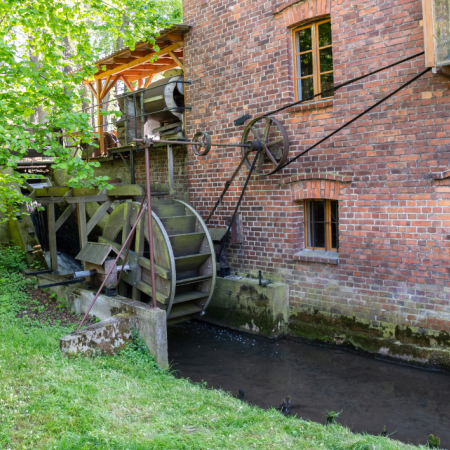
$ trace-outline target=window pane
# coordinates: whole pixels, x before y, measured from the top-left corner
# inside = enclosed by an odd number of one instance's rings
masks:
[[[309,78],[305,78],[297,80],[297,85],[298,91],[299,101],[303,100],[314,95],[314,88],[313,77],[307,77]]]
[[[312,52],[310,52],[297,56],[298,60],[300,60],[300,64],[297,66],[301,68],[301,74],[298,76],[305,77],[303,76],[308,76],[313,74],[313,61]]]
[[[332,49],[333,48],[329,47],[319,51],[320,65],[320,73],[325,72],[332,71],[333,69],[333,62]]]
[[[331,217],[331,222],[333,223],[337,223],[338,219],[338,201],[332,200],[330,201]]]
[[[324,74],[320,76],[321,82],[321,92],[323,92],[334,87],[334,78],[333,73],[327,73],[329,74]],[[333,92],[331,92],[326,94],[326,96],[334,96]]]
[[[297,49],[296,53],[298,53],[311,50],[312,48],[311,28],[308,28],[301,30],[296,33],[296,45]]]
[[[332,232],[331,241],[332,241],[331,246],[332,249],[337,249],[337,237],[338,239],[337,232],[337,223],[332,223],[331,226],[331,234]]]
[[[307,201],[308,241],[308,247],[325,248],[325,201]]]
[[[327,22],[322,24],[321,23],[318,27],[319,33],[319,47],[327,46],[332,44],[331,26],[331,22]]]

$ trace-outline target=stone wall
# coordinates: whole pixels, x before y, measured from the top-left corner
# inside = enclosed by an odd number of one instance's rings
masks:
[[[276,175],[252,179],[241,206],[242,243],[230,245],[228,253],[233,272],[256,275],[261,269],[265,277],[288,283],[290,312],[288,332],[300,336],[314,332],[318,339],[333,339],[337,336],[348,337],[363,331],[368,337],[420,342],[424,335],[431,346],[439,339],[438,345],[446,346],[450,329],[450,240],[450,222],[447,208],[450,204],[449,163],[450,121],[447,110],[450,102],[449,79],[428,73],[382,105]],[[294,100],[292,28],[315,18],[331,17],[335,85],[423,51],[422,0],[368,0],[318,0],[281,2],[261,0],[184,0],[184,23],[193,26],[185,41],[185,77],[194,83],[186,88],[186,102],[193,110],[186,113],[188,138],[199,130],[209,132],[217,142],[239,141],[245,126],[234,127],[233,121],[247,112],[253,118]],[[305,104],[275,115],[286,127],[291,143],[291,156],[308,147],[424,69],[424,60],[422,56],[337,91],[333,99]],[[234,148],[215,148],[203,159],[189,152],[189,179],[190,201],[205,218],[240,159],[240,152]],[[339,202],[339,253],[334,261],[319,255],[304,255],[304,222],[302,201],[306,198],[337,198]],[[245,168],[230,189],[210,225],[223,227],[228,223],[247,174]]]

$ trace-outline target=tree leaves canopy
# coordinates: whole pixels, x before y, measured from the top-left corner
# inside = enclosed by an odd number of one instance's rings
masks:
[[[107,186],[108,181],[103,177],[94,177],[95,162],[87,163],[77,156],[72,157],[73,149],[64,148],[58,139],[62,130],[65,136],[77,132],[77,140],[88,143],[93,141],[93,130],[89,123],[89,113],[82,111],[84,91],[82,83],[85,78],[91,78],[96,70],[93,62],[114,50],[118,37],[124,45],[133,48],[138,40],[147,40],[154,44],[153,38],[158,31],[181,21],[181,0],[0,0],[0,164],[5,170],[0,171],[0,212],[8,215],[16,213],[18,204],[27,200],[11,186],[23,185],[23,177],[17,170],[17,164],[30,149],[34,149],[44,156],[53,157],[54,168],[67,169],[70,176],[69,187]],[[32,119],[37,107],[45,112],[45,123],[33,123]]]

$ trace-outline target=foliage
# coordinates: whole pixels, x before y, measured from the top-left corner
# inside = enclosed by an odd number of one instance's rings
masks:
[[[87,187],[95,185],[101,188],[108,186],[106,177],[94,177],[94,167],[99,164],[95,162],[87,163],[77,156],[72,157],[73,149],[62,147],[60,135],[70,136],[78,132],[76,139],[85,142],[93,142],[93,131],[89,124],[89,114],[82,111],[85,92],[82,83],[84,79],[91,79],[96,69],[93,63],[106,52],[112,50],[112,43],[120,38],[126,46],[134,47],[136,40],[146,40],[153,45],[157,30],[170,26],[181,17],[180,0],[59,0],[3,0],[0,4],[0,16],[2,25],[0,29],[0,165],[5,167],[0,173],[0,213],[15,214],[18,210],[18,204],[26,201],[19,190],[10,188],[23,185],[24,177],[30,178],[30,174],[22,175],[16,171],[17,163],[30,148],[54,159],[54,168],[67,169],[71,177],[68,184],[72,187]],[[45,123],[34,123],[33,118],[37,108],[45,114]],[[129,25],[122,27],[124,18]]]
[[[10,273],[11,272],[16,272],[22,270],[26,268],[26,263],[25,252],[19,247],[12,245],[0,245],[0,272]]]
[[[342,412],[342,410],[338,412],[332,411],[327,411],[325,412],[326,420],[326,425],[333,424],[337,424],[336,420],[340,415]]]
[[[429,435],[428,446],[431,448],[440,448],[440,438],[436,437],[432,434]]]

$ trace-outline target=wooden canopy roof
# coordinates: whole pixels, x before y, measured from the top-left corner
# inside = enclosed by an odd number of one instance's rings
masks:
[[[97,70],[93,79],[85,80],[85,83],[93,93],[98,106],[118,80],[122,80],[131,92],[135,91],[136,87],[132,83],[137,81],[137,89],[147,88],[155,75],[169,69],[179,67],[184,70],[183,53],[184,34],[192,28],[186,25],[173,25],[172,27],[161,31],[159,36],[155,38],[155,43],[159,48],[158,52],[154,50],[154,45],[148,42],[137,42],[133,51],[128,47],[119,50],[95,62]],[[97,107],[101,155],[105,153],[103,138],[103,116],[99,113],[101,108]],[[156,55],[156,60],[151,62]]]

